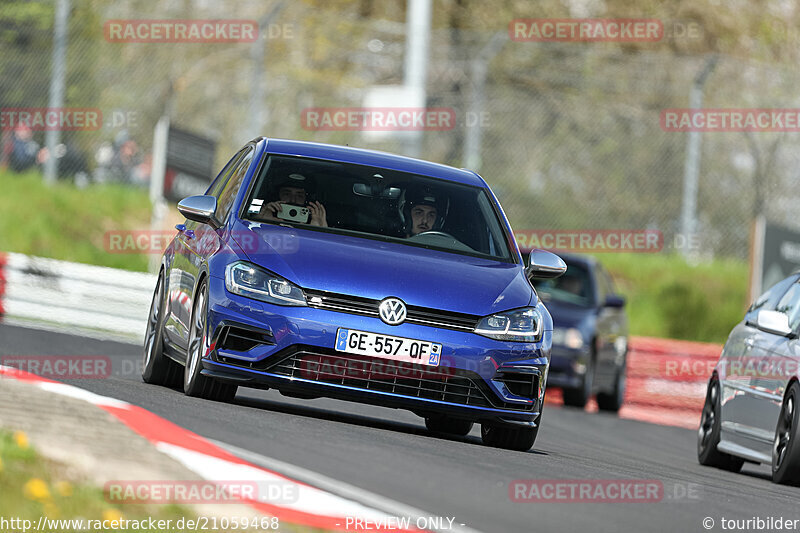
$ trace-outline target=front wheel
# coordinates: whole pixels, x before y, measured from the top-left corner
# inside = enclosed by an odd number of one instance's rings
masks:
[[[626,369],[624,364],[617,371],[615,378],[614,387],[610,393],[598,393],[596,398],[599,410],[609,412],[618,413],[624,402],[626,383]]]
[[[532,447],[536,439],[539,427],[532,428],[528,427],[511,427],[482,424],[481,431],[482,441],[489,446],[506,449],[520,451],[527,451]]]
[[[208,297],[208,284],[204,280],[197,291],[191,315],[189,340],[184,376],[184,391],[186,395],[216,401],[231,401],[235,396],[238,386],[225,383],[202,375],[202,358],[206,356],[209,349],[210,342],[207,331]]]
[[[715,376],[709,384],[698,431],[697,451],[699,464],[706,466],[711,466],[734,472],[738,472],[742,468],[744,460],[716,450],[720,440],[720,429],[721,425],[720,414],[720,389],[718,381]]]
[[[800,427],[800,416],[797,403],[800,398],[800,385],[794,381],[786,393],[776,428],[772,456],[772,477],[774,482],[784,484],[792,484],[800,481],[800,445],[796,442],[799,436],[797,427]]]
[[[481,424],[481,434],[483,443],[490,446],[500,448],[521,451],[526,451],[532,448],[537,437],[542,418],[542,412],[544,404],[544,397],[542,397],[540,405],[540,412],[535,421],[536,427],[516,427],[500,425],[495,425],[488,423]]]
[[[563,388],[563,401],[564,405],[583,409],[586,405],[591,397],[593,387],[594,371],[594,357],[591,353],[588,358],[584,375],[580,386],[576,388]]]

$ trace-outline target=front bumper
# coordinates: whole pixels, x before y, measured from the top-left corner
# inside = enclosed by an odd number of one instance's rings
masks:
[[[539,343],[515,343],[496,341],[473,333],[406,323],[399,326],[389,326],[376,318],[307,307],[282,307],[247,299],[228,293],[221,278],[209,279],[209,329],[212,333],[211,349],[202,362],[204,375],[250,387],[275,388],[283,392],[308,397],[328,397],[410,410],[420,415],[443,414],[457,418],[534,426],[540,412],[548,371],[549,331]],[[439,368],[406,364],[405,370],[393,371],[383,365],[392,361],[349,355],[333,350],[338,327],[442,343],[442,353]],[[355,374],[336,375],[309,371],[308,361],[334,365],[338,361],[344,367],[352,363],[357,369]],[[250,344],[237,340],[237,334],[261,340]],[[346,358],[367,360],[353,363]]]

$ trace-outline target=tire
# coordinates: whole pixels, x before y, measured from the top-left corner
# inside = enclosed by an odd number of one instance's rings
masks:
[[[776,429],[772,455],[772,478],[775,483],[786,484],[797,484],[800,480],[800,447],[798,443],[800,423],[800,414],[798,403],[800,399],[800,384],[793,382],[786,393],[781,410]]]
[[[741,470],[744,460],[716,450],[720,439],[720,394],[718,381],[715,375],[709,383],[698,432],[697,450],[698,460],[701,465],[714,467],[733,472],[737,472]]]
[[[577,388],[563,388],[563,401],[564,405],[583,409],[591,398],[594,378],[594,353],[590,353],[587,366],[583,381],[582,386]]]
[[[494,425],[486,423],[481,424],[481,435],[483,443],[489,446],[518,451],[527,451],[533,447],[541,424],[544,401],[544,396],[542,400],[540,413],[535,421],[537,426],[533,428],[527,427],[516,427],[500,425]]]
[[[532,448],[538,433],[539,426],[534,428],[524,427],[515,427],[497,426],[486,424],[481,424],[481,434],[483,443],[489,446],[518,451],[526,451]]]
[[[609,393],[598,393],[596,397],[599,410],[609,412],[618,413],[624,403],[624,399],[626,386],[626,367],[624,363],[623,366],[617,370],[613,390]]]
[[[181,366],[177,363],[163,354],[163,325],[166,317],[165,308],[166,303],[163,270],[159,275],[149,313],[143,349],[143,365],[142,378],[145,383],[157,385],[162,385],[175,388],[181,384]]]
[[[474,422],[466,420],[452,418],[440,415],[430,416],[425,418],[425,424],[428,430],[435,433],[441,433],[459,436],[466,436],[473,429]]]
[[[183,384],[184,392],[187,396],[197,397],[209,400],[225,402],[231,401],[235,396],[238,386],[229,384],[201,375],[202,359],[209,346],[209,341],[207,329],[208,299],[208,282],[204,280],[197,290],[192,309],[190,324],[190,330]]]

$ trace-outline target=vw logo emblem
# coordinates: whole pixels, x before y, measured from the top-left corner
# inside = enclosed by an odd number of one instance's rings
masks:
[[[382,321],[390,325],[399,325],[405,321],[407,312],[406,307],[403,301],[397,298],[387,298],[382,300],[379,306],[379,315]]]

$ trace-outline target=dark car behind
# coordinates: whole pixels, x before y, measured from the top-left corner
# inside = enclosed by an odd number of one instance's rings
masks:
[[[562,387],[565,405],[584,407],[592,395],[596,393],[598,406],[602,410],[618,412],[624,400],[627,349],[628,325],[624,298],[618,294],[611,276],[599,261],[589,256],[559,254],[567,264],[567,271],[562,277],[550,280],[536,280],[535,288],[551,313],[554,323],[553,346],[548,385],[552,387]]]

